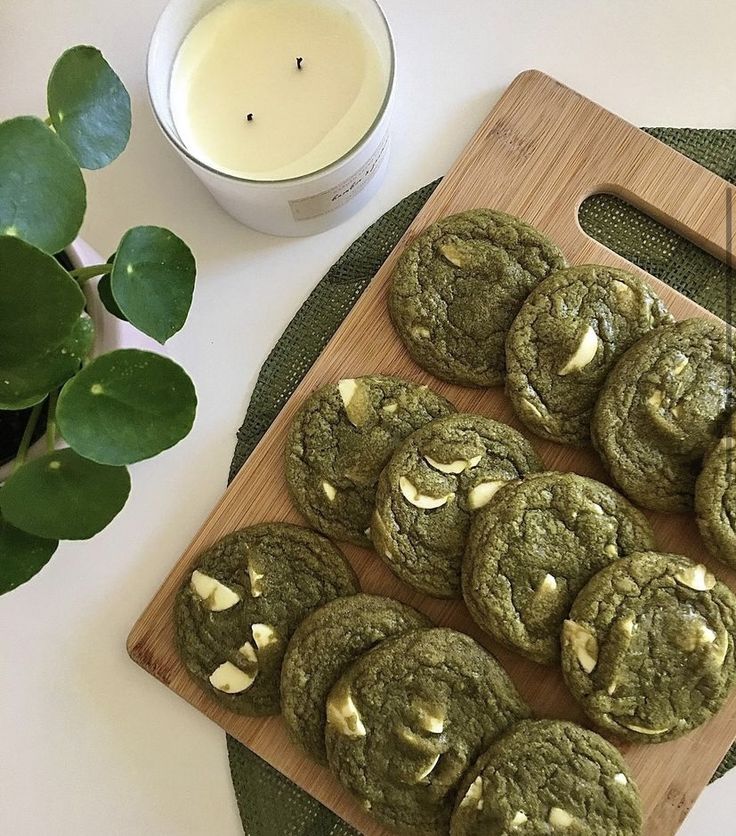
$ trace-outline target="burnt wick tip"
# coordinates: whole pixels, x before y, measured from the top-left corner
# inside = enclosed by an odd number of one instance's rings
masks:
[[[246,117],[246,118],[248,122],[252,122],[254,118],[253,113],[248,113]]]
[[[302,70],[303,57],[297,57],[296,60],[297,70]]]

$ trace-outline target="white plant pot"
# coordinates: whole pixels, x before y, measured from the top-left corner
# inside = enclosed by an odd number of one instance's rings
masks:
[[[86,309],[95,324],[95,338],[91,356],[95,357],[119,348],[138,348],[161,354],[166,354],[164,347],[139,331],[127,322],[121,320],[109,313],[101,302],[96,288],[100,278],[93,278],[83,284],[82,288],[86,297]],[[78,238],[66,248],[66,252],[74,268],[84,267],[102,263],[106,260],[83,240]],[[46,453],[46,439],[42,437],[29,448],[27,459],[35,458]],[[13,461],[0,466],[0,483],[10,475]],[[67,446],[62,439],[57,437],[56,449]]]

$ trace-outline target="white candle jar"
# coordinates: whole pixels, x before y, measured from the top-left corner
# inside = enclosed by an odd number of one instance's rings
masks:
[[[223,0],[171,0],[164,10],[154,30],[148,54],[148,87],[154,114],[164,134],[226,212],[245,225],[265,233],[287,236],[303,236],[318,233],[339,224],[367,203],[377,190],[385,173],[389,150],[389,124],[396,72],[395,50],[391,31],[382,10],[375,0],[328,0],[352,13],[377,47],[387,81],[383,101],[373,122],[360,140],[332,162],[308,174],[286,179],[254,179],[218,169],[181,138],[172,113],[171,96],[172,73],[182,43],[195,26]]]

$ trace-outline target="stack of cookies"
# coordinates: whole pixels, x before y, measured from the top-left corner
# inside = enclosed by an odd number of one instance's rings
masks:
[[[569,722],[534,719],[498,660],[466,634],[432,625],[423,614],[397,601],[362,593],[348,562],[328,538],[374,549],[396,576],[416,591],[436,598],[463,599],[475,622],[499,644],[541,665],[561,665],[568,688],[594,726],[618,738],[645,743],[674,739],[717,713],[736,679],[736,597],[705,565],[658,551],[653,530],[639,507],[661,511],[695,510],[710,553],[736,566],[736,489],[731,475],[736,426],[731,420],[733,359],[725,327],[699,318],[677,323],[647,284],[628,271],[592,265],[568,267],[556,246],[532,226],[501,212],[479,210],[445,218],[425,231],[406,249],[395,271],[388,306],[395,326],[414,361],[440,379],[473,387],[503,384],[521,424],[544,440],[580,447],[593,444],[621,492],[580,474],[548,471],[530,442],[515,429],[483,415],[463,413],[429,387],[383,375],[344,379],[317,390],[304,402],[291,427],[286,450],[286,477],[294,504],[314,530],[271,522],[233,533],[205,553],[180,591],[176,606],[177,640],[186,668],[213,697],[233,711],[248,714],[282,713],[293,741],[317,761],[327,765],[375,818],[398,833],[463,836],[562,830],[628,836],[642,833],[637,789],[618,751],[597,735]]]

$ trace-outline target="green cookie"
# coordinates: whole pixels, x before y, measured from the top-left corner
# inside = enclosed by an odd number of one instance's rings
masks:
[[[504,344],[509,327],[527,295],[539,281],[565,265],[564,255],[545,235],[519,219],[501,212],[479,209],[447,217],[430,226],[406,248],[395,271],[390,292],[389,306],[394,325],[412,357],[423,368],[442,379],[470,386],[492,386],[503,382],[505,363]]]
[[[380,473],[398,444],[415,430],[434,419],[455,412],[453,405],[425,386],[396,378],[376,375],[352,379],[345,379],[317,390],[307,400],[295,418],[288,437],[286,452],[286,475],[292,497],[298,509],[312,526],[330,537],[370,547],[368,531],[375,502],[376,487]]]
[[[561,627],[577,594],[596,572],[619,557],[654,546],[654,535],[646,518],[619,494],[600,482],[572,473],[547,472],[530,476],[504,487],[474,520],[463,564],[463,595],[472,616],[480,626],[502,644],[539,663],[552,664],[560,659],[559,635]]]
[[[736,596],[701,564],[696,564],[678,555],[641,552],[620,560],[599,572],[578,595],[562,631],[562,659],[564,676],[568,687],[587,715],[602,729],[630,741],[651,743],[674,739],[699,726],[719,710],[735,681],[734,640],[736,633]]]
[[[485,505],[502,485],[542,468],[541,460],[523,436],[508,426],[480,415],[456,414],[434,421],[417,430],[400,445],[383,471],[379,483],[371,533],[376,550],[396,574],[415,589],[439,597],[461,597],[460,572],[463,554],[473,513]]]
[[[591,428],[593,442],[614,480],[631,500],[644,507],[665,512],[682,512],[692,508],[695,484],[703,454],[720,435],[728,413],[733,405],[733,353],[725,326],[705,319],[689,319],[651,332],[626,352],[606,379],[594,411]]]
[[[492,741],[515,722],[531,715],[497,660],[467,635],[443,627],[414,631],[386,641],[354,663],[333,688],[328,699],[326,740],[329,764],[335,774],[377,820],[399,833],[425,836],[446,835],[458,785],[469,766]]]
[[[274,714],[280,711],[279,685],[282,661],[288,641],[299,623],[309,612],[332,599],[358,592],[358,581],[343,554],[325,538],[305,528],[284,523],[264,523],[228,535],[203,554],[177,595],[174,615],[178,650],[187,669],[209,694],[233,712],[251,715]]]
[[[534,835],[564,833],[570,836],[639,836],[642,832],[642,811],[638,791],[630,772],[618,750],[598,735],[570,722],[550,720],[520,722],[493,744],[479,759],[462,782],[450,830],[451,836],[504,836],[517,833]]]
[[[281,698],[282,712],[292,739],[299,744],[318,762],[326,764],[325,731],[325,706],[329,692],[348,666],[366,651],[385,639],[417,628],[430,626],[429,619],[412,608],[392,599],[364,594],[360,594],[334,600],[314,612],[301,623],[290,640],[284,659],[281,676]]]
[[[699,529],[709,551],[715,558],[736,568],[736,471],[736,420],[732,417],[728,431],[706,454],[701,472],[696,482],[695,497],[695,507]]]
[[[663,303],[640,277],[623,270],[595,265],[586,265],[561,270],[539,283],[530,294],[510,328],[506,343],[506,390],[519,417],[531,431],[551,441],[578,446],[589,444],[591,415],[605,377],[622,354],[649,331],[673,320]]]

